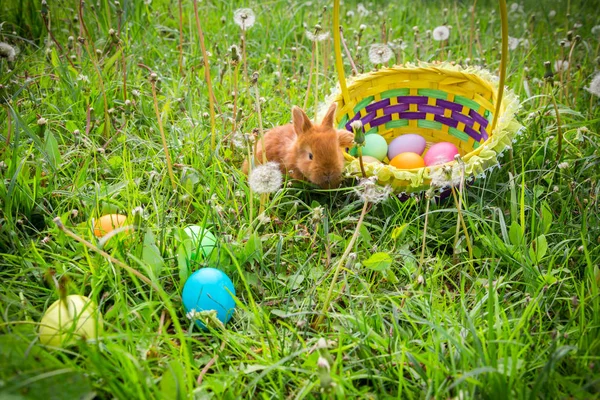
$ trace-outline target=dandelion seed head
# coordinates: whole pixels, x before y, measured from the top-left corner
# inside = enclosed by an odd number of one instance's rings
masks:
[[[6,58],[9,62],[13,62],[14,61],[16,56],[16,52],[15,48],[7,43],[3,42],[0,42],[0,57]]]
[[[388,62],[392,56],[392,51],[387,45],[383,44],[372,44],[369,49],[369,60],[374,64],[382,64]]]
[[[450,35],[450,31],[448,27],[443,25],[435,28],[432,32],[433,39],[436,41],[443,41],[448,39]]]
[[[519,39],[512,37],[509,36],[508,41],[508,47],[510,50],[514,50],[518,47],[519,43]]]
[[[234,22],[244,31],[245,31],[253,26],[256,20],[255,14],[252,9],[246,8],[241,8],[234,11]]]
[[[569,66],[569,65],[568,61],[564,60],[556,60],[554,64],[554,70],[558,72],[566,72]]]
[[[589,85],[586,89],[587,91],[596,96],[600,97],[600,73],[597,73],[592,80]]]
[[[258,194],[271,193],[275,192],[280,189],[282,182],[282,174],[279,168],[279,164],[275,162],[268,162],[268,163],[256,166],[251,172],[248,181],[251,190]]]
[[[558,168],[562,170],[564,170],[568,168],[569,168],[569,163],[567,162],[562,162],[558,164]]]
[[[307,38],[311,41],[316,42],[320,42],[325,40],[329,38],[330,36],[329,32],[325,32],[315,33],[308,30],[306,30],[305,33]]]
[[[369,15],[370,13],[370,11],[361,3],[360,2],[357,6],[357,12],[360,16],[365,17]]]
[[[557,13],[556,12],[555,10],[551,10],[550,12],[549,10],[548,17],[552,19],[553,18],[555,17]]]
[[[600,40],[600,25],[595,25],[597,26],[592,27],[591,32],[594,37],[598,40]]]
[[[459,163],[454,163],[452,166],[448,165],[444,165],[439,167],[432,171],[430,175],[431,181],[431,186],[439,188],[452,187],[456,187],[460,185],[463,175],[462,168]]]
[[[392,192],[392,188],[388,185],[389,186],[381,186],[377,184],[377,177],[370,177],[361,179],[358,185],[354,189],[354,191],[359,198],[364,202],[367,202],[375,204],[380,202],[388,198]]]

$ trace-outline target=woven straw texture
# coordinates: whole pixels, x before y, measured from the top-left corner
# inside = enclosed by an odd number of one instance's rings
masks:
[[[513,92],[505,88],[496,128],[492,132],[491,127],[498,93],[497,78],[485,70],[477,68],[464,68],[446,63],[397,66],[363,74],[348,82],[348,103],[344,102],[342,93],[338,91],[330,100],[338,103],[336,122],[339,128],[350,130],[350,123],[361,119],[366,134],[379,133],[389,143],[396,137],[406,133],[417,133],[426,139],[428,148],[434,143],[446,141],[456,145],[465,164],[465,177],[482,175],[486,170],[498,164],[498,156],[511,145],[515,136],[522,127],[513,119],[519,103]],[[395,191],[408,193],[428,189],[431,184],[431,177],[439,170],[440,166],[402,170],[386,164],[369,163],[364,165],[367,175],[377,177],[379,184],[391,186]],[[362,176],[358,160],[347,154],[348,163],[346,169],[347,173],[354,176]]]

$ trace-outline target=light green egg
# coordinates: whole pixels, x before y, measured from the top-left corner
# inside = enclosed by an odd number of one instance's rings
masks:
[[[191,259],[196,259],[199,252],[201,253],[204,258],[208,258],[216,246],[216,237],[208,230],[196,225],[192,225],[185,228],[184,231],[188,237],[192,240],[192,250]]]
[[[369,134],[365,136],[365,143],[362,152],[363,156],[370,156],[375,158],[381,161],[386,157],[388,149],[388,145],[385,139],[381,135],[377,134]]]

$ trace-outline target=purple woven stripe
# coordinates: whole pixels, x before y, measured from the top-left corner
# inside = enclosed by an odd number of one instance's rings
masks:
[[[394,113],[398,113],[409,110],[409,104],[397,104],[399,105],[395,105],[389,106],[384,108],[384,113],[385,115],[389,115]]]
[[[487,132],[485,128],[481,127],[480,129],[481,131],[481,135],[483,139],[483,140],[487,140],[489,137]]]
[[[471,127],[474,125],[475,121],[463,114],[456,112],[452,112],[452,118],[453,118],[458,121],[463,123],[467,126]]]
[[[424,112],[402,112],[404,113],[399,113],[399,118],[402,119],[413,120],[426,119],[426,113]]]
[[[370,124],[371,128],[382,125],[386,123],[391,121],[392,119],[391,115],[387,115],[373,120]]]
[[[458,124],[458,121],[454,120],[453,119],[437,115],[435,115],[434,118],[434,120],[443,124],[451,127],[456,128]]]
[[[367,112],[371,112],[381,108],[383,108],[390,105],[390,99],[385,99],[380,101],[372,103],[369,105],[365,107],[365,109]]]
[[[481,141],[482,135],[470,127],[466,126],[465,127],[464,132],[466,133],[477,142],[479,142]]]
[[[437,99],[436,104],[439,106],[450,109],[457,112],[461,112],[463,108],[463,106],[457,103],[452,102],[440,99]]]
[[[444,113],[445,109],[443,107],[427,105],[419,105],[418,107],[418,111],[429,113],[437,115],[444,115]]]
[[[477,112],[475,110],[471,109],[469,113],[470,116],[483,127],[487,127],[489,122],[488,120],[483,117]]]
[[[424,96],[398,96],[397,99],[398,103],[419,104],[427,104],[428,100],[428,97]]]

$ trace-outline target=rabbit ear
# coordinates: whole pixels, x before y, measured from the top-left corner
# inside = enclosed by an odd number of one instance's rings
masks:
[[[297,135],[300,135],[308,130],[312,128],[312,124],[310,120],[304,111],[297,106],[293,106],[292,111],[292,118],[294,129]]]
[[[333,102],[335,103],[332,103],[323,119],[322,124],[323,126],[332,127],[334,122],[335,113],[337,108],[337,103]]]
[[[344,130],[338,130],[337,132],[338,136],[338,140],[341,147],[347,148],[353,146],[354,134],[348,131]]]

